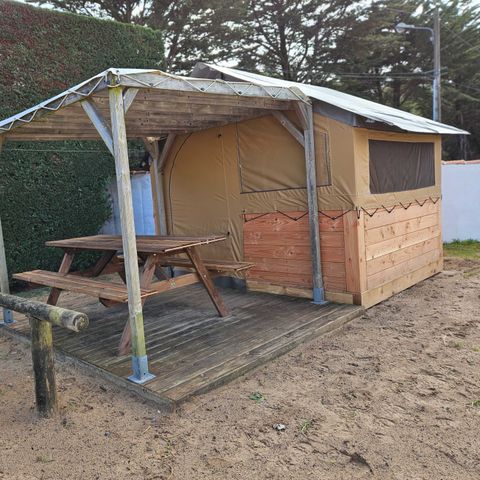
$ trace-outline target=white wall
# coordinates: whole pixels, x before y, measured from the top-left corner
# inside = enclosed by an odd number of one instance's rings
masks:
[[[442,164],[442,202],[443,242],[449,242],[455,239],[463,240],[472,239],[480,240],[480,163],[452,163],[446,162]]]
[[[139,235],[154,235],[155,231],[150,173],[136,173],[131,176],[132,193],[134,212],[135,231]],[[100,232],[103,234],[121,234],[120,216],[117,187],[114,179],[108,189],[112,202],[112,218],[105,223]]]

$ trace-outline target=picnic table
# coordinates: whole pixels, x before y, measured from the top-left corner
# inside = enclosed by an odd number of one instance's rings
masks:
[[[122,254],[122,237],[118,235],[97,235],[93,236],[73,238],[46,242],[47,246],[59,248],[65,252],[58,272],[39,270],[14,274],[13,278],[34,284],[52,287],[47,302],[52,305],[57,305],[60,294],[64,290],[85,294],[96,297],[107,307],[120,303],[128,302],[128,294],[125,282],[125,269]],[[174,289],[200,282],[205,288],[220,316],[227,316],[229,312],[213,282],[213,276],[227,272],[241,272],[250,269],[254,264],[243,262],[208,260],[203,260],[197,248],[201,246],[226,240],[225,236],[212,235],[203,237],[177,236],[137,236],[136,241],[140,272],[140,285],[142,302],[149,298]],[[103,252],[93,268],[80,272],[70,273],[71,265],[76,254],[85,251],[94,251]],[[130,323],[126,322],[119,348],[119,354],[128,353],[131,343]],[[169,279],[162,267],[178,267],[187,269],[187,273]],[[116,272],[122,277],[123,283],[101,280],[95,277]],[[155,275],[159,281],[153,281]]]

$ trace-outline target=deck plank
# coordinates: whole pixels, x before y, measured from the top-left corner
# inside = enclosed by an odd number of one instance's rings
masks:
[[[160,400],[178,403],[233,379],[308,340],[342,324],[361,313],[361,307],[349,305],[328,304],[324,306],[317,306],[305,299],[223,288],[221,293],[232,314],[224,318],[218,316],[205,291],[197,284],[163,294],[150,300],[144,307],[145,334],[151,370],[157,377],[146,385],[150,394],[157,395]],[[116,357],[116,350],[125,320],[128,316],[127,305],[120,305],[107,309],[90,297],[69,292],[61,297],[59,305],[87,313],[90,319],[90,327],[78,335],[54,327],[54,341],[57,348],[68,355],[93,365],[117,377],[126,378],[131,372],[130,357]],[[27,319],[17,316],[17,322],[11,328],[25,335],[30,334]]]

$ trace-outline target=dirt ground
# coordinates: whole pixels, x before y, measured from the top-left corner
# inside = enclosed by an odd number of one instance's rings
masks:
[[[37,420],[33,408],[33,390],[29,351],[21,344],[0,336],[0,479],[16,480],[37,479],[329,479],[479,479],[480,468],[480,263],[467,260],[446,261],[445,272],[416,286],[373,308],[343,328],[305,345],[226,386],[190,401],[177,413],[166,416],[131,396],[61,363],[57,363],[62,409],[57,419]],[[285,431],[277,431],[272,426],[279,423],[286,425]]]

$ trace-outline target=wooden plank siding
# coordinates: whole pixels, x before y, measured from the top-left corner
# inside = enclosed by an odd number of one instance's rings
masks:
[[[390,213],[383,209],[370,216],[362,212],[364,219],[364,238],[366,267],[365,272],[365,291],[355,292],[360,295],[362,306],[369,307],[391,296],[440,271],[443,266],[443,257],[441,231],[440,201],[434,202],[429,200],[422,205],[412,205],[408,208],[397,207]]]
[[[385,209],[369,212],[372,216],[362,211],[334,211],[324,212],[331,217],[339,217],[334,220],[319,214],[323,277],[328,299],[344,303],[355,303],[369,307],[414,284],[442,270],[442,246],[440,212],[440,201],[434,202],[429,200],[422,205],[398,206],[390,212]],[[288,212],[287,216],[280,213],[271,213],[264,215],[246,215],[244,226],[244,259],[255,264],[248,276],[248,286],[253,290],[297,296],[311,297],[312,279],[310,240],[308,232],[308,219],[303,212]]]
[[[312,271],[308,216],[303,212],[286,212],[286,215],[277,212],[264,215],[245,215],[244,230],[244,260],[256,264],[250,271],[248,277],[248,284],[256,290],[261,289],[277,293],[298,293],[312,288]],[[333,220],[319,213],[320,242],[322,257],[322,270],[325,289],[328,292],[346,293],[345,253],[343,219],[341,211],[329,211],[325,214],[331,217],[341,216]]]

